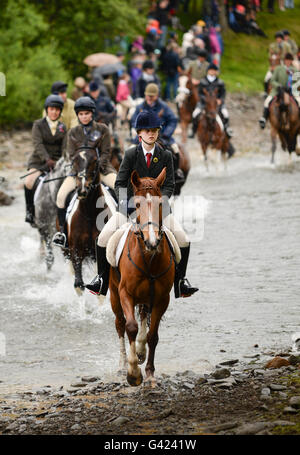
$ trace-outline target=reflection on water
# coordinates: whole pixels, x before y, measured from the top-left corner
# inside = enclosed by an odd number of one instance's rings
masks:
[[[292,171],[285,166],[272,168],[265,156],[249,155],[230,160],[228,173],[212,171],[207,175],[202,164],[193,156],[194,165],[182,196],[200,196],[188,210],[186,229],[194,230],[195,213],[203,225],[203,239],[192,244],[188,275],[191,284],[199,286],[200,290],[192,298],[176,300],[172,297],[169,308],[162,321],[159,333],[160,339],[156,353],[156,370],[158,375],[164,373],[172,374],[189,369],[198,372],[210,371],[219,361],[238,358],[242,360],[243,356],[291,346],[291,334],[299,330],[299,294],[300,162],[295,162]],[[13,384],[26,385],[64,384],[84,375],[98,375],[106,379],[114,378],[118,369],[119,345],[108,298],[102,307],[94,296],[86,293],[80,300],[75,293],[69,269],[58,250],[53,270],[46,275],[44,263],[38,260],[39,239],[36,232],[24,223],[24,206],[22,190],[18,190],[13,206],[1,208],[0,232],[1,236],[0,331],[5,342],[5,355],[0,355],[0,380],[5,388]],[[86,265],[84,271],[86,281],[94,275],[94,267]],[[183,200],[177,200],[174,205],[182,209]]]

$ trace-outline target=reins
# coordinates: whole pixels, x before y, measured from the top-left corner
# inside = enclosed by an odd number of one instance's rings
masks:
[[[155,280],[166,274],[170,269],[174,260],[173,255],[170,248],[170,261],[168,266],[165,270],[158,274],[154,275],[151,272],[151,265],[155,256],[156,256],[157,250],[155,250],[153,255],[152,255],[149,263],[147,262],[145,257],[144,250],[141,243],[140,238],[144,241],[144,238],[142,230],[146,225],[154,225],[160,227],[155,223],[150,221],[140,226],[138,223],[134,223],[140,227],[138,231],[131,229],[129,238],[127,244],[127,256],[129,260],[134,266],[138,270],[149,280],[149,285],[150,303],[148,311],[151,315],[155,296]],[[136,235],[142,259],[145,266],[146,270],[138,266],[133,260],[131,256],[130,249],[130,239],[133,234]],[[159,245],[164,235],[163,229],[160,229]]]

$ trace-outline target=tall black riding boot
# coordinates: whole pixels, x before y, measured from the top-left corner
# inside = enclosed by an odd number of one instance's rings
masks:
[[[66,209],[64,208],[57,208],[57,214],[59,226],[59,232],[56,232],[54,236],[53,235],[52,243],[57,246],[64,248],[66,247],[66,240],[65,227]]]
[[[266,122],[269,116],[269,108],[264,107],[263,114],[263,115],[259,120],[259,122],[261,129],[264,129],[266,124]]]
[[[34,190],[30,189],[29,189],[24,185],[25,198],[26,206],[26,213],[25,222],[27,222],[31,224],[32,226],[34,223]]]
[[[189,297],[200,289],[192,287],[186,277],[185,278],[188,261],[190,249],[190,244],[186,247],[180,247],[181,255],[181,260],[177,266],[176,265],[174,284],[174,288],[175,298],[182,297]]]
[[[99,247],[96,239],[96,252],[97,270],[98,274],[96,276],[91,282],[85,286],[90,292],[97,295],[101,294],[105,296],[107,293],[109,282],[109,277],[110,265],[107,260],[106,255],[106,247]]]

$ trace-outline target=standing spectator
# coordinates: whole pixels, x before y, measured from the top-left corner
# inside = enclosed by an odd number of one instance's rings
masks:
[[[86,83],[85,79],[82,77],[76,77],[74,81],[74,87],[72,91],[71,98],[71,99],[75,101],[79,98],[85,95],[84,88],[85,90]]]
[[[183,71],[183,67],[179,55],[179,46],[173,42],[168,45],[167,50],[163,57],[162,62],[162,71],[167,75],[166,83],[165,100],[169,101],[175,98],[177,93],[179,72]]]
[[[158,36],[157,31],[155,28],[151,28],[149,32],[147,34],[143,45],[147,55],[149,56],[150,54],[154,53],[154,52],[158,45]]]
[[[155,17],[159,22],[162,33],[159,40],[158,45],[161,50],[165,45],[168,27],[169,23],[170,23],[169,14],[170,9],[169,0],[160,0],[157,5]]]
[[[131,78],[132,84],[132,90],[133,98],[136,98],[136,88],[137,80],[141,77],[142,73],[142,66],[143,64],[141,60],[133,60],[130,65],[129,73]]]
[[[211,54],[213,63],[215,63],[219,68],[220,64],[221,54],[221,50],[217,36],[216,32],[214,27],[210,27],[209,33],[210,41]]]
[[[117,86],[116,101],[121,107],[121,124],[122,126],[125,121],[128,113],[128,111],[133,105],[133,100],[131,96],[130,88],[129,84],[130,82],[130,78],[128,74],[124,73],[120,76],[119,81]],[[118,104],[117,106],[117,112],[118,110]]]
[[[284,3],[285,8],[288,9],[293,9],[294,7],[294,0],[285,0]]]
[[[143,64],[143,70],[142,74],[138,80],[137,79],[135,94],[136,98],[144,98],[144,94],[146,86],[150,83],[154,83],[160,86],[160,82],[156,74],[155,75],[155,70],[154,63],[150,60],[146,60]]]
[[[284,0],[278,0],[279,9],[282,11],[285,11],[284,4]]]

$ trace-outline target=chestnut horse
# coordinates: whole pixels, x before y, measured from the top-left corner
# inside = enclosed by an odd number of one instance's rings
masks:
[[[174,258],[162,226],[162,209],[160,188],[165,179],[166,173],[165,167],[157,178],[140,178],[137,172],[133,171],[131,178],[134,191],[134,198],[137,216],[135,225],[131,227],[120,259],[118,269],[111,267],[109,284],[112,309],[115,315],[115,325],[120,341],[120,365],[125,368],[126,360],[126,355],[124,335],[126,330],[129,341],[127,380],[131,386],[137,386],[142,383],[143,377],[138,364],[142,364],[146,358],[146,340],[148,344],[149,352],[145,371],[147,380],[154,386],[154,359],[156,346],[158,342],[158,331],[160,320],[168,307],[175,274],[175,265]],[[138,304],[141,322],[139,331],[135,315],[135,308]],[[150,327],[147,335],[147,315],[150,320]]]
[[[288,150],[289,154],[289,162],[291,162],[291,153],[296,150],[297,140],[297,136],[300,132],[300,127],[299,108],[295,100],[284,87],[279,87],[277,96],[274,97],[270,104],[269,109],[270,114],[269,116],[271,128],[271,134],[272,150],[271,163],[274,163],[274,157],[276,149],[276,137],[278,133],[282,148],[284,151]]]
[[[230,146],[228,137],[224,131],[220,117],[218,115],[218,106],[217,99],[218,87],[211,91],[204,89],[205,99],[205,104],[199,119],[197,131],[197,136],[201,146],[204,156],[207,170],[208,170],[207,151],[209,147],[217,151],[221,151],[221,155],[225,166],[226,164],[227,154]]]
[[[178,94],[176,98],[182,134],[182,142],[184,145],[187,141],[187,133],[189,124],[192,122],[192,114],[195,108],[199,98],[198,94],[198,90],[197,86],[192,83],[191,70],[187,74],[180,77],[179,82]]]
[[[104,198],[100,180],[99,161],[98,153],[93,147],[80,147],[80,150],[73,160],[72,165],[73,172],[76,176],[76,187],[77,199],[68,219],[67,233],[68,245],[68,250],[64,250],[64,254],[71,260],[75,274],[75,280],[74,285],[76,292],[80,295],[85,288],[82,275],[82,263],[85,258],[90,258],[95,259],[95,241],[100,232],[98,228],[101,224],[99,217],[101,218],[103,224],[112,214],[104,202]]]

